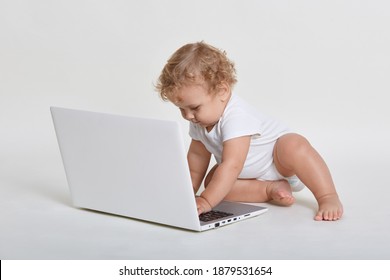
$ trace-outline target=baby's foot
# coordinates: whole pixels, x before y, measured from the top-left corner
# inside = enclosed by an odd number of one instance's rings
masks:
[[[284,180],[280,180],[282,181],[271,181],[267,187],[267,194],[270,200],[271,200],[277,204],[283,206],[290,206],[295,202],[295,198],[292,195],[291,187],[290,186],[288,182]]]
[[[331,195],[326,195],[321,197],[318,199],[319,209],[314,219],[318,221],[324,220],[329,221],[334,221],[340,219],[343,214],[343,207],[339,199],[337,194],[329,194]]]

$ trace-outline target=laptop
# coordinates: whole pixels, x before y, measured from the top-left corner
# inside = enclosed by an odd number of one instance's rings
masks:
[[[202,231],[216,228],[259,215],[267,211],[267,207],[223,201],[209,213],[198,215],[186,155],[186,150],[180,123],[175,121],[149,119],[55,107],[50,107],[51,112],[62,159],[72,199],[73,205],[80,208],[89,209],[195,231]]]

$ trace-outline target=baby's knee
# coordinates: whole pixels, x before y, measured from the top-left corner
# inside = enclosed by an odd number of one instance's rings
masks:
[[[280,138],[283,148],[284,152],[290,154],[298,154],[296,153],[306,154],[312,147],[308,140],[303,136],[299,134],[293,133],[285,135]]]

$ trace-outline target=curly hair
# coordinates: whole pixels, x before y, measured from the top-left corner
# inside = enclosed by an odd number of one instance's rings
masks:
[[[224,52],[202,41],[191,44],[187,44],[178,49],[169,59],[163,69],[155,87],[163,100],[167,100],[182,86],[202,84],[205,82],[211,92],[217,89],[219,84],[222,82],[228,83],[231,87],[237,82],[236,77],[236,73],[234,63],[227,58],[225,50]]]

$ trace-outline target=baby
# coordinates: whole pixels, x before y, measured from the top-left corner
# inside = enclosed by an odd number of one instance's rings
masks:
[[[203,42],[185,45],[177,50],[171,57],[163,69],[156,87],[163,100],[168,100],[179,108],[184,119],[190,122],[189,133],[192,139],[187,155],[194,192],[197,193],[204,179],[205,190],[196,199],[198,214],[209,211],[223,200],[246,202],[265,202],[270,201],[283,206],[291,206],[295,200],[291,191],[297,191],[306,186],[312,192],[318,203],[318,209],[314,220],[339,220],[343,213],[343,208],[335,188],[329,169],[320,155],[303,136],[291,132],[285,125],[259,112],[231,91],[236,81],[234,64],[227,58],[226,53]],[[210,162],[212,154],[217,163],[206,175]]]

